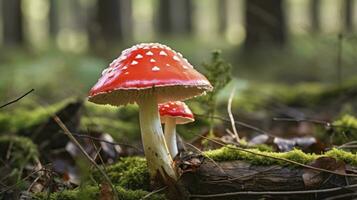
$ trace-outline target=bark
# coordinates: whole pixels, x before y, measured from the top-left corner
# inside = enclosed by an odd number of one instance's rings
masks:
[[[357,183],[357,177],[346,177],[322,173],[312,177],[320,182],[313,185],[306,186],[303,178],[303,174],[307,173],[306,169],[299,167],[292,167],[276,165],[268,166],[263,166],[253,165],[244,161],[234,161],[214,163],[208,159],[200,157],[190,158],[183,161],[178,164],[183,173],[180,184],[192,195],[190,199],[195,199],[195,195],[210,195],[222,193],[255,191],[253,192],[265,192],[265,194],[243,194],[217,197],[212,196],[211,198],[196,197],[196,199],[263,199],[320,199],[325,197],[329,197],[333,195],[344,194],[351,192],[355,192],[357,189],[343,189],[333,192],[311,193],[293,194],[289,192],[288,194],[268,194],[267,191],[304,191],[316,189],[322,189],[340,187]],[[191,166],[186,164],[191,162]],[[198,162],[199,159],[202,163]]]
[[[157,17],[157,23],[158,31],[162,34],[169,34],[172,30],[171,31],[170,9],[170,0],[160,0],[159,3],[159,11]]]
[[[346,0],[344,1],[345,13],[344,11],[345,15],[345,19],[344,22],[345,26],[345,30],[350,32],[353,31],[353,19],[354,11],[353,13],[354,1],[352,0]]]
[[[133,30],[133,21],[132,4],[132,0],[122,0],[120,1],[121,5],[121,20],[123,37],[127,39],[130,38],[132,38]]]
[[[245,11],[245,21],[246,31],[245,50],[251,50],[257,48],[263,47],[267,45],[281,47],[286,43],[286,30],[285,17],[283,11],[283,0],[246,0],[245,3],[246,6]]]
[[[320,31],[321,26],[320,25],[320,0],[311,0],[310,3],[310,13],[311,27],[311,31],[315,33]]]
[[[5,45],[10,46],[18,46],[23,44],[23,25],[22,27],[23,15],[21,9],[21,0],[3,0],[2,3],[2,13],[1,11],[3,22],[3,40]]]
[[[218,29],[219,34],[225,34],[227,27],[227,0],[220,0],[218,3],[218,20],[219,24]]]
[[[183,0],[179,1],[175,0],[159,0],[159,9],[157,17],[157,24],[158,30],[161,34],[165,35],[172,34],[187,34],[192,32],[192,13],[193,9],[191,0]]]
[[[49,32],[51,37],[56,37],[58,33],[58,21],[59,23],[58,16],[58,0],[50,0],[49,3]]]
[[[119,0],[97,0],[97,22],[99,29],[99,36],[105,43],[109,43],[113,41],[123,40],[122,39],[123,34],[121,21],[120,2]]]

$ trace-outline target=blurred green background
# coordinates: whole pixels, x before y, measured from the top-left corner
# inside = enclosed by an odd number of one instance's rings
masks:
[[[38,100],[50,103],[72,96],[86,97],[88,91],[98,78],[102,70],[126,48],[141,42],[158,42],[166,44],[179,51],[200,69],[201,63],[208,60],[213,49],[223,50],[223,57],[233,65],[234,75],[241,88],[253,83],[276,82],[289,85],[301,82],[316,82],[324,84],[336,84],[355,75],[357,60],[356,54],[357,40],[355,29],[357,15],[355,11],[357,6],[354,0],[250,0],[185,0],[179,1],[165,0],[0,0],[0,101],[4,103],[8,99],[33,87]]]

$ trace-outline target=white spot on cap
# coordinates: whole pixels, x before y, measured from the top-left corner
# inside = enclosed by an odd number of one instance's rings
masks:
[[[170,106],[166,104],[163,106],[167,108]]]
[[[112,65],[118,61],[118,59],[115,59],[109,64]]]
[[[129,73],[130,72],[125,72],[124,75],[128,75]]]
[[[149,51],[145,54],[148,55],[152,56],[154,54],[150,51]]]
[[[142,58],[144,57],[140,54],[137,54],[135,58],[138,59]]]
[[[174,55],[176,56],[173,56],[173,59],[177,61],[179,61],[181,60],[177,57],[179,56]]]
[[[185,65],[183,65],[184,70],[185,69],[187,69],[189,68]]]
[[[144,46],[143,49],[149,49],[149,46]]]
[[[127,58],[127,56],[126,55],[122,55],[121,57],[120,55],[120,60],[123,60]]]
[[[170,64],[166,64],[166,66],[170,66]]]
[[[154,59],[150,59],[150,62],[156,62],[156,60]]]
[[[108,72],[108,68],[107,68],[102,71],[102,75],[106,74]]]
[[[152,69],[152,71],[159,71],[161,69],[157,66],[154,66]]]
[[[157,48],[159,47],[155,45],[153,46],[151,47],[153,48]]]
[[[128,68],[129,67],[125,66],[121,68],[124,70]]]
[[[160,51],[159,55],[166,56],[167,56],[167,53],[164,51]]]
[[[139,63],[138,62],[134,60],[134,61],[131,62],[131,65],[135,65]]]
[[[181,57],[183,57],[181,53],[178,52],[177,54]]]

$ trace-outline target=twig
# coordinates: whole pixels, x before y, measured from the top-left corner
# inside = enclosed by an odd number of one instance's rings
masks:
[[[347,126],[339,125],[335,125],[332,123],[326,121],[315,119],[309,119],[307,118],[303,119],[289,118],[280,118],[276,117],[278,118],[273,118],[274,121],[279,121],[296,122],[307,122],[322,125],[328,128],[347,128],[355,130],[357,130],[357,128]]]
[[[354,193],[350,193],[337,195],[333,196],[323,199],[324,200],[331,200],[342,199],[346,199],[346,197],[350,197],[357,196],[357,194],[355,191]]]
[[[218,167],[219,170],[223,173],[227,175],[228,175],[215,161],[211,158],[208,157],[209,160],[213,162],[216,167]],[[202,154],[203,152],[198,148],[191,144],[187,142],[185,142],[185,143],[193,148],[197,151]]]
[[[31,173],[19,181],[14,184],[10,186],[9,186],[1,191],[0,190],[0,194],[1,194],[13,188],[22,183],[22,181],[24,181],[28,179],[33,175],[41,171],[47,171],[47,169],[46,168],[42,168],[37,170],[36,170]]]
[[[233,117],[232,110],[232,102],[235,94],[236,88],[234,87],[231,92],[228,102],[227,106],[227,110],[231,123],[232,128],[234,135],[234,137],[238,143],[240,142],[240,138],[237,131],[235,124],[234,115]]]
[[[164,186],[164,187],[158,189],[151,192],[147,194],[143,197],[139,200],[143,200],[149,198],[151,196],[164,190],[167,189],[168,186]]]
[[[337,187],[325,189],[308,190],[304,190],[300,191],[301,190],[293,191],[244,191],[236,192],[222,193],[205,195],[203,194],[192,194],[191,193],[190,198],[203,198],[222,197],[228,196],[243,195],[289,195],[306,194],[323,193],[332,192],[345,189],[356,188],[357,184],[353,184],[355,185],[350,185],[341,187]]]
[[[118,200],[118,194],[115,187],[114,186],[110,179],[105,172],[88,154],[76,139],[73,135],[68,129],[58,116],[54,116],[53,118],[55,121],[60,127],[64,132],[64,134],[68,136],[70,140],[74,143],[86,158],[96,167],[106,180],[111,186],[112,189],[114,194],[114,199],[117,200]]]
[[[89,135],[81,134],[72,133],[73,136],[83,138],[87,138],[101,142],[104,142],[112,145],[125,146],[138,150],[139,152],[143,152],[143,150],[139,148],[129,144],[114,142],[109,141],[95,137]]]
[[[34,91],[34,89],[32,89],[30,90],[21,96],[16,99],[4,104],[5,105],[1,105],[0,108],[0,109],[5,107],[16,102],[20,100],[26,96]]]
[[[266,131],[252,125],[248,124],[247,123],[235,120],[234,123],[243,127],[245,127],[249,129],[253,130],[259,133],[269,135],[267,136],[275,137],[274,135]],[[212,116],[213,119],[216,119],[230,123],[231,121],[232,120],[219,116]],[[206,118],[207,116],[205,115],[194,113],[196,117]]]
[[[334,175],[353,177],[357,177],[357,175],[355,174],[350,174],[342,173],[321,168],[314,167],[309,165],[307,165],[291,160],[285,158],[281,158],[263,154],[255,152],[242,148],[234,146],[225,146],[228,148],[240,151],[242,151],[256,155],[264,157],[266,157],[282,161],[300,166],[306,168],[318,171],[326,172],[332,174],[336,174]],[[200,135],[200,137],[204,138],[213,142],[220,145],[224,146],[227,145],[223,143],[207,137]]]

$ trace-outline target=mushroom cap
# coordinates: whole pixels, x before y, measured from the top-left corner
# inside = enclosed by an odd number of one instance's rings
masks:
[[[180,101],[172,101],[174,102],[169,102],[161,104],[159,104],[159,110],[161,121],[161,123],[166,123],[168,118],[175,118],[176,120],[176,124],[184,124],[189,123],[194,121],[194,117],[192,112],[189,108],[184,102]]]
[[[141,43],[123,51],[120,56],[116,59],[102,72],[102,76],[89,92],[89,101],[100,104],[108,104],[118,106],[130,103],[134,103],[148,95],[156,95],[158,103],[187,99],[204,94],[207,91],[211,91],[213,88],[209,81],[203,75],[196,71],[188,61],[179,53],[164,45],[156,43]]]

